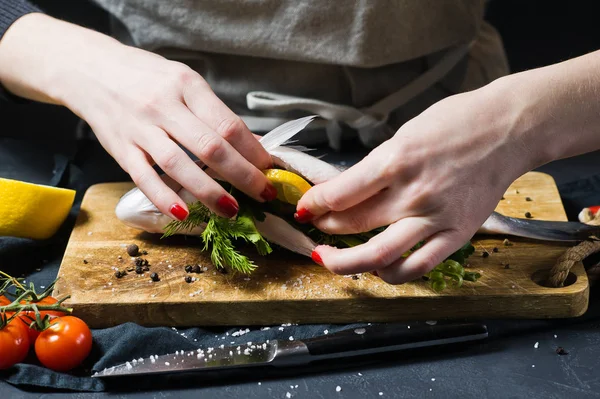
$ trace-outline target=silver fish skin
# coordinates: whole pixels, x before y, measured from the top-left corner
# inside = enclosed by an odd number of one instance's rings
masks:
[[[495,235],[506,235],[515,236],[537,240],[548,241],[574,242],[585,240],[592,236],[600,236],[600,226],[593,226],[578,222],[552,221],[535,220],[509,217],[501,214],[497,212],[493,212],[480,228],[478,234]]]

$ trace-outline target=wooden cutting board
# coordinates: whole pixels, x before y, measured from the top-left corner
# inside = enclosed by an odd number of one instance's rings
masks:
[[[559,244],[511,238],[512,246],[503,245],[504,236],[474,238],[475,253],[469,259],[469,268],[483,275],[476,283],[467,282],[460,288],[448,288],[440,294],[433,292],[424,280],[397,286],[387,284],[369,273],[354,276],[338,276],[302,257],[281,249],[265,258],[248,249],[259,268],[251,276],[223,274],[215,270],[206,254],[201,252],[201,240],[194,237],[171,237],[165,239],[127,227],[116,219],[114,209],[120,197],[132,187],[132,183],[108,183],[93,186],[85,193],[80,212],[63,259],[54,293],[58,296],[72,295],[67,302],[91,327],[105,327],[127,322],[134,322],[145,326],[269,325],[287,323],[338,323],[471,318],[556,318],[579,316],[587,310],[589,289],[587,276],[582,264],[575,265],[566,287],[550,288],[538,284],[557,259],[571,244]],[[528,210],[537,220],[567,220],[556,186],[551,176],[537,172],[530,172],[515,181],[497,207],[498,212],[521,218]],[[119,279],[114,276],[115,269],[124,270],[134,265],[124,246],[132,243],[146,251],[150,271],[140,276],[133,271]],[[187,274],[183,268],[189,264],[201,264],[203,274]],[[161,281],[152,282],[150,272],[157,272]],[[196,281],[185,283],[185,276],[195,277]],[[481,255],[484,251],[489,252],[488,258]]]

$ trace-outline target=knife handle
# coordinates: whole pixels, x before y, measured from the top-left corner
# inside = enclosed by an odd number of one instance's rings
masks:
[[[387,324],[362,327],[345,330],[340,332],[303,340],[312,356],[317,357],[321,356],[328,357],[335,353],[341,356],[358,355],[429,346],[477,340],[487,338],[487,328],[484,324],[470,323],[460,323],[462,324],[430,325],[409,328],[405,325]],[[351,354],[347,352],[357,352]]]

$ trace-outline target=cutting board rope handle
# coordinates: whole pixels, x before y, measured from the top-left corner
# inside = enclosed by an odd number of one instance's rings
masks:
[[[566,250],[557,260],[550,272],[548,282],[553,287],[562,287],[570,271],[574,264],[582,261],[589,256],[597,252],[600,252],[600,239],[592,238],[589,240],[584,241],[577,245]]]

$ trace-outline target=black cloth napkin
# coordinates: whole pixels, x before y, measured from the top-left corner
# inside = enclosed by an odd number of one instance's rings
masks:
[[[225,384],[233,379],[238,381],[255,377],[255,369],[201,373],[192,375],[170,375],[106,380],[91,378],[91,373],[134,359],[224,344],[228,345],[293,337],[299,339],[321,335],[327,329],[330,333],[365,324],[341,325],[294,325],[257,327],[246,329],[241,327],[197,328],[176,329],[169,326],[148,329],[130,322],[111,328],[93,330],[94,345],[90,356],[81,367],[70,373],[57,373],[40,366],[33,355],[26,362],[0,373],[0,378],[14,385],[28,390],[77,391],[122,391],[205,384]],[[50,143],[0,139],[0,176],[43,184],[48,184],[77,189],[76,202],[68,219],[57,234],[47,241],[37,241],[0,236],[0,269],[16,276],[24,276],[38,286],[47,286],[55,279],[83,194],[90,185],[101,182],[128,180],[128,177],[95,141]],[[598,295],[591,297],[590,309],[583,318],[563,320],[486,320],[492,339],[567,324],[579,323],[599,318]],[[600,176],[594,176],[558,187],[572,219],[582,207],[600,203]],[[330,366],[326,365],[314,365],[290,369],[266,369],[261,371],[260,378],[281,377],[327,370]],[[336,367],[377,362],[380,357],[337,362]],[[421,323],[407,323],[414,326]]]

